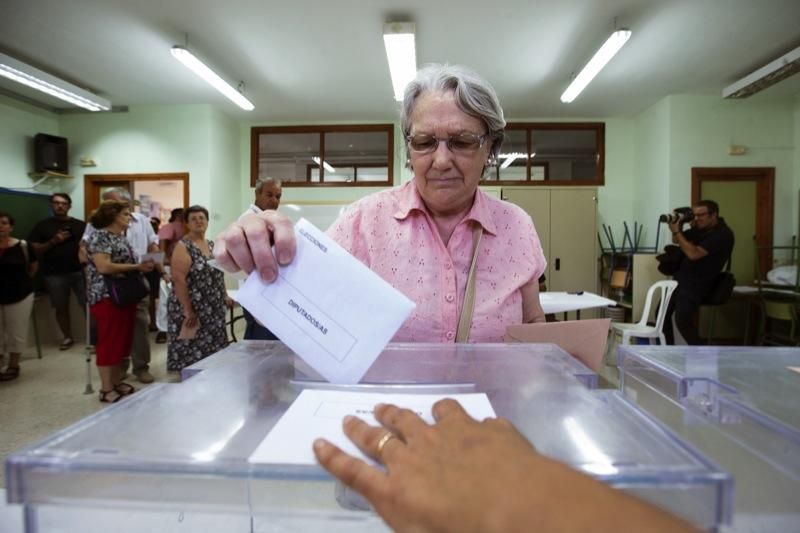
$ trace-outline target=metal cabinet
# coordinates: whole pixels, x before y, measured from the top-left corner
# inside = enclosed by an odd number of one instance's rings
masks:
[[[502,198],[521,207],[532,217],[548,262],[548,266],[546,271],[548,291],[574,291],[581,290],[597,292],[598,277],[597,268],[597,188],[571,187],[536,187],[510,186],[502,188]]]

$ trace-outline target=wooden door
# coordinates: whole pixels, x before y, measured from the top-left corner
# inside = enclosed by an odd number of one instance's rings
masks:
[[[543,252],[548,262],[548,266],[545,272],[547,279],[548,290],[558,290],[551,287],[550,276],[552,265],[550,259],[550,220],[551,216],[550,197],[550,190],[538,187],[503,187],[501,195],[502,199],[518,205],[530,215],[542,245]]]
[[[751,284],[754,278],[755,258],[755,246],[770,248],[773,244],[774,203],[774,168],[692,168],[692,204],[704,198],[714,200],[720,204],[720,214],[731,226],[734,231],[735,243],[732,259],[732,265],[739,284]],[[761,272],[767,272],[771,267],[771,258],[768,253],[762,253],[758,259]]]
[[[597,270],[597,230],[596,226],[597,200],[597,189],[565,188],[551,189],[550,206],[550,272],[548,289],[554,291],[582,291],[597,292],[598,275]]]
[[[715,200],[720,206],[720,214],[733,232],[735,237],[735,243],[731,260],[731,270],[740,285],[751,284],[755,278],[755,249],[757,226],[756,204],[752,199],[756,198],[756,192],[757,186],[755,181],[736,181],[732,182],[712,181],[705,181],[701,187],[701,198],[707,198]]]
[[[189,207],[189,173],[160,173],[158,174],[123,174],[91,175],[87,174],[84,178],[85,216],[86,220],[99,205],[102,192],[113,187],[122,187],[132,192],[134,182],[171,181],[177,181],[182,182],[183,196],[183,208]]]

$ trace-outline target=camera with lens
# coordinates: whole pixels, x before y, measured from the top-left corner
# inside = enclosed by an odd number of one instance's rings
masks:
[[[691,207],[680,207],[675,209],[674,209],[672,213],[664,214],[660,215],[659,222],[670,224],[679,223],[684,223],[692,221],[695,216]]]

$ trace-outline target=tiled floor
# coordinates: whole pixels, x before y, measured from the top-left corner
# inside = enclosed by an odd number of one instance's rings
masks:
[[[0,464],[12,452],[29,445],[109,405],[99,402],[99,379],[93,358],[88,366],[92,393],[87,393],[87,366],[85,345],[77,342],[72,348],[66,351],[59,351],[56,344],[43,346],[43,358],[38,360],[35,348],[31,348],[22,355],[20,377],[14,381],[0,382]],[[150,333],[151,349],[151,372],[158,382],[178,381],[178,374],[166,372],[166,344],[154,344],[155,333]],[[146,387],[131,376],[126,380],[138,389]],[[0,467],[0,486],[5,487],[4,469]],[[6,365],[8,359],[2,359],[2,367]],[[241,338],[241,332],[237,332],[237,337]]]

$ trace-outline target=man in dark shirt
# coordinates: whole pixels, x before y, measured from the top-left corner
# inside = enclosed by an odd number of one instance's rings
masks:
[[[668,344],[674,344],[672,321],[673,313],[679,331],[689,345],[699,345],[701,342],[695,320],[695,316],[702,302],[709,296],[715,285],[718,275],[730,258],[734,244],[734,235],[723,219],[719,215],[719,205],[711,200],[701,200],[692,209],[694,216],[689,230],[681,231],[684,222],[677,222],[669,225],[673,238],[673,243],[678,245],[685,256],[674,278],[679,283],[669,303],[664,326],[664,333]]]
[[[69,293],[71,289],[81,306],[85,306],[85,282],[78,254],[80,240],[85,230],[86,222],[70,217],[68,213],[71,207],[71,199],[67,193],[54,193],[50,199],[53,216],[37,223],[29,237],[30,244],[39,260],[41,269],[52,305],[55,309],[56,318],[63,335],[63,340],[59,348],[64,351],[74,344],[71,334],[69,306]]]

